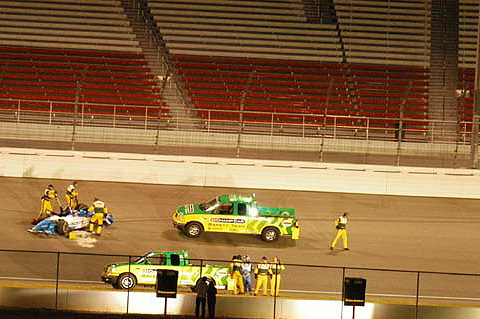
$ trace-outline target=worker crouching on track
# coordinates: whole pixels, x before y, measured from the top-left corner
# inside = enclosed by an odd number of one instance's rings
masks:
[[[231,275],[234,281],[233,293],[235,294],[235,295],[239,293],[243,294],[244,290],[243,277],[241,273],[242,259],[240,255],[236,255],[238,256],[233,256],[231,266]],[[238,290],[239,288],[240,292]]]
[[[51,200],[56,199],[59,204],[60,208],[61,206],[58,199],[57,193],[53,185],[51,183],[44,191],[44,192],[41,198],[41,207],[39,215],[37,221],[40,221],[50,216],[54,212]]]
[[[254,271],[255,276],[256,280],[256,285],[254,293],[254,295],[257,295],[261,287],[263,286],[263,295],[266,296],[267,294],[267,290],[269,270],[270,266],[266,257],[262,257],[262,263],[258,264]]]
[[[76,190],[77,186],[77,182],[75,181],[67,187],[66,193],[65,195],[67,206],[73,209],[76,209],[78,205],[78,197],[79,195],[77,191]]]
[[[97,198],[95,198],[93,203],[91,207],[89,209],[90,212],[94,212],[90,220],[90,223],[89,228],[90,232],[94,233],[94,232],[98,235],[100,235],[102,231],[104,215],[108,213],[108,210],[104,202],[103,202]],[[97,225],[96,230],[96,233],[94,228],[95,224]]]
[[[279,291],[281,280],[281,272],[285,269],[284,265],[281,264],[277,256],[273,256],[273,262],[270,266],[268,272],[271,277],[270,276],[271,283],[270,288],[271,286],[271,296],[277,296],[279,295]]]

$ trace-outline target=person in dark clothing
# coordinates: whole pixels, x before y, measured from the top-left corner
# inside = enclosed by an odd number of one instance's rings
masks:
[[[207,298],[209,319],[213,319],[215,318],[215,314],[216,296],[217,290],[213,281],[210,281],[208,285],[207,294]]]
[[[205,319],[205,310],[208,286],[207,285],[207,279],[204,275],[199,281],[195,289],[197,293],[196,301],[195,314],[195,318],[200,318],[199,315],[200,306],[201,308],[201,319]]]

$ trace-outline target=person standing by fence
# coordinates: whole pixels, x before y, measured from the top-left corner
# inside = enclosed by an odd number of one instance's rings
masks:
[[[279,291],[281,280],[281,273],[284,269],[285,271],[285,266],[280,263],[280,261],[277,256],[273,256],[273,261],[269,268],[269,273],[271,277],[271,296],[277,296],[279,295]]]
[[[211,280],[208,285],[207,294],[208,313],[209,319],[214,319],[215,317],[215,312],[216,298],[217,290],[215,286],[215,284],[213,280]]]
[[[267,288],[268,282],[269,268],[270,266],[266,257],[263,257],[261,263],[256,266],[254,273],[255,273],[256,283],[256,287],[253,295],[257,295],[261,287],[263,286],[263,296],[266,296],[268,287]]]

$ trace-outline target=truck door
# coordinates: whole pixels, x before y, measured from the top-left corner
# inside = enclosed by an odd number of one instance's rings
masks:
[[[226,203],[221,203],[213,212],[213,214],[209,216],[209,222],[206,230],[214,232],[229,232],[231,228],[231,224],[234,223],[233,215],[234,207],[232,202],[228,202]]]
[[[238,202],[235,203],[235,208],[234,223],[231,224],[231,230],[232,232],[241,233],[245,233],[246,231],[246,227],[248,218],[247,213],[247,207],[246,203]]]
[[[160,254],[150,257],[150,259],[149,263],[143,270],[143,274],[142,276],[144,285],[145,284],[154,284],[156,283],[156,279],[157,269],[162,269],[166,268],[166,258],[165,254]]]

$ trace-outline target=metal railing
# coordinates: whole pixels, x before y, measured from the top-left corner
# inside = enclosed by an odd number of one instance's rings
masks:
[[[423,306],[439,305],[448,306],[471,307],[479,304],[478,291],[480,280],[480,273],[465,273],[373,268],[367,267],[342,267],[323,265],[310,265],[282,263],[285,268],[281,273],[280,292],[278,297],[273,295],[271,289],[272,283],[268,282],[268,296],[272,295],[272,303],[268,302],[262,312],[268,314],[265,318],[279,318],[279,305],[286,300],[343,300],[345,295],[344,287],[345,277],[366,278],[367,286],[365,297],[367,303],[398,304],[409,305],[414,317],[418,318]],[[101,304],[82,310],[91,311],[96,307],[103,307],[106,300],[122,305],[109,304],[113,312],[127,313],[136,313],[138,298],[132,297],[132,293],[156,292],[153,285],[137,285],[132,289],[119,290],[101,281],[100,277],[106,265],[117,262],[131,264],[139,256],[104,254],[16,250],[1,249],[0,260],[3,266],[0,287],[21,287],[29,290],[29,296],[45,293],[45,288],[54,291],[54,299],[50,298],[47,304],[37,306],[58,310],[69,310],[69,303],[63,300],[65,293],[75,296],[75,291],[103,291]],[[214,265],[224,268],[229,268],[232,260],[190,259],[189,266],[198,267],[193,283],[205,273],[205,268]],[[33,307],[15,298],[3,298],[4,306],[24,308]],[[232,290],[221,289],[223,283],[217,283],[220,295],[232,295]],[[191,294],[190,287],[179,287],[179,293]],[[157,309],[150,308],[143,306],[146,312],[156,313]],[[161,266],[149,265],[144,267],[154,271]],[[239,307],[237,317],[246,317]],[[111,301],[105,291],[116,295]],[[252,260],[254,267],[261,261]],[[257,285],[252,274],[252,286]],[[344,311],[342,302],[340,312],[342,317]],[[9,299],[19,304],[8,304]],[[138,275],[129,267],[131,273]],[[126,293],[119,295],[118,291]],[[27,264],[29,271],[25,271]]]
[[[454,162],[459,155],[464,156],[470,147],[472,126],[472,121],[444,121],[420,119],[411,119],[407,117],[373,117],[336,115],[321,111],[317,113],[295,113],[251,111],[245,110],[203,109],[197,108],[198,118],[183,117],[178,113],[174,115],[172,109],[158,106],[102,104],[98,103],[83,103],[14,99],[0,99],[0,122],[28,125],[47,125],[53,127],[59,125],[74,131],[78,128],[91,128],[134,129],[139,132],[156,132],[155,149],[169,141],[161,141],[161,132],[170,132],[175,131],[179,134],[193,134],[209,136],[237,136],[235,146],[230,141],[228,147],[237,149],[237,155],[240,147],[246,148],[244,140],[255,139],[261,141],[263,136],[271,138],[271,142],[287,150],[291,148],[287,139],[296,138],[296,144],[313,145],[320,145],[315,151],[320,152],[321,161],[324,152],[330,152],[331,146],[349,141],[391,143],[390,148],[395,147],[396,165],[400,165],[400,157],[404,149],[408,149],[409,145],[415,145],[421,152],[423,145],[440,145],[432,148],[439,149],[438,154],[452,157]],[[72,149],[75,140],[72,132]],[[117,132],[121,135],[131,133]],[[469,165],[464,162],[461,166]],[[212,146],[216,143],[212,140]]]

